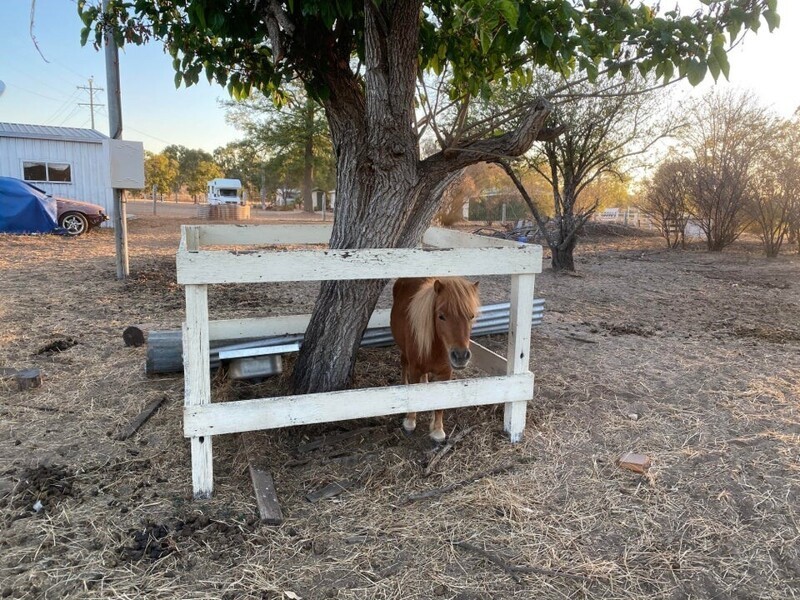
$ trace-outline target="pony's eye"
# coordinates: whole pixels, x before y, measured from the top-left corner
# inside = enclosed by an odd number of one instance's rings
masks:
[[[446,319],[444,315],[445,314],[440,314],[439,317],[439,319],[445,321]]]

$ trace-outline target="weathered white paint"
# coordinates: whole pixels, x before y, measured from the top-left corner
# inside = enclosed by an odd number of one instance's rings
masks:
[[[185,288],[187,319],[183,326],[183,354],[185,389],[184,407],[209,405],[210,401],[210,372],[208,368],[209,354],[208,313],[207,285],[190,285]],[[193,436],[191,442],[193,489],[195,498],[209,498],[213,490],[212,437]]]
[[[527,399],[533,384],[533,373],[523,373],[518,375],[352,390],[334,392],[186,406],[184,412],[184,436],[208,436],[306,424],[328,422],[395,414],[491,404]]]
[[[454,230],[432,227],[425,232],[422,243],[441,248],[477,248],[494,247],[517,248],[523,245],[515,241],[476,235]],[[541,272],[541,263],[539,263],[539,271],[536,272]]]
[[[530,309],[533,299],[535,275],[513,275],[512,279],[511,300],[508,345],[508,354],[507,373],[510,375],[529,371],[531,330],[532,315]],[[525,427],[527,400],[533,399],[533,386],[531,386],[529,397],[523,401],[511,402],[506,403],[504,415],[504,428],[513,443],[521,440]]]
[[[105,212],[113,219],[113,195],[110,182],[110,172],[108,158],[101,139],[94,141],[62,141],[51,139],[42,139],[9,137],[5,134],[0,136],[0,175],[24,180],[23,161],[68,163],[71,167],[72,182],[30,182],[34,185],[55,196],[97,204],[104,207]]]
[[[276,225],[227,225],[199,226],[199,241],[201,247],[220,245],[272,245],[295,244],[328,244],[332,231],[332,224]]]
[[[240,253],[202,250],[202,246],[324,243],[330,234],[329,226],[202,226],[184,226],[177,256],[178,282],[185,285],[187,318],[184,327],[184,359],[186,383],[184,434],[192,439],[193,486],[196,497],[208,497],[212,490],[211,436],[294,425],[486,404],[505,403],[505,428],[513,442],[520,441],[525,425],[525,409],[533,393],[533,374],[529,372],[531,313],[535,273],[541,272],[542,247],[440,230],[429,231],[425,236],[428,244],[460,246],[456,249],[344,250]],[[477,343],[471,342],[475,365],[487,372],[503,376],[385,388],[378,388],[210,404],[209,341],[305,332],[311,315],[218,321],[208,322],[207,283],[337,280],[425,276],[512,274],[511,318],[507,360]],[[369,327],[386,327],[389,322],[389,310],[374,312]]]
[[[409,249],[375,249],[275,252],[236,253],[224,251],[177,252],[178,284],[258,283],[263,282],[313,281],[356,279],[379,279],[403,277],[487,275],[533,273],[541,267],[541,246],[522,246],[515,248]]]

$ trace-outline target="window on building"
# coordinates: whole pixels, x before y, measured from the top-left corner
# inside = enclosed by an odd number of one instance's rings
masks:
[[[53,163],[33,161],[23,161],[23,177],[25,181],[40,182],[72,182],[71,171],[71,165],[64,163]]]

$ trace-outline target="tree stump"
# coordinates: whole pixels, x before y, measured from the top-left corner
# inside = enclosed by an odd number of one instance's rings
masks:
[[[123,341],[127,347],[141,347],[145,342],[145,336],[143,331],[139,327],[133,326],[129,326],[122,332]]]
[[[31,368],[18,371],[15,377],[20,391],[36,388],[41,386],[42,382],[41,370],[37,368]]]

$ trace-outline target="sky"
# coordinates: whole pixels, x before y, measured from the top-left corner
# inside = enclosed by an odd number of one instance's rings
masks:
[[[0,121],[78,127],[90,127],[90,107],[78,105],[89,102],[89,91],[78,88],[93,78],[95,87],[106,88],[104,56],[90,45],[80,47],[81,22],[78,18],[76,0],[0,0],[0,79],[6,86],[0,97]],[[225,111],[218,103],[228,99],[227,90],[202,78],[198,85],[176,89],[171,61],[158,41],[142,47],[128,46],[120,52],[120,67],[124,139],[143,141],[147,150],[158,152],[170,143],[211,151],[240,137],[237,131],[225,121]],[[765,105],[770,106],[781,116],[789,117],[800,104],[800,83],[796,61],[800,54],[800,0],[778,0],[778,11],[781,15],[781,27],[770,35],[764,25],[757,35],[750,35],[730,54],[731,81],[718,84],[753,90]],[[709,78],[695,90],[683,81],[674,96],[681,98],[709,89],[714,83]],[[108,133],[108,114],[104,105],[95,111],[96,129]],[[698,4],[699,0],[677,0],[685,12]],[[107,105],[105,90],[95,93],[96,103]],[[34,9],[33,34],[42,53],[38,52],[30,33],[32,5]],[[671,2],[666,0],[661,3],[664,8]]]

